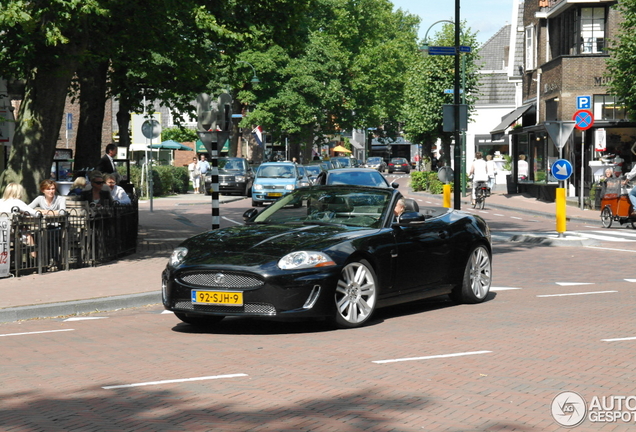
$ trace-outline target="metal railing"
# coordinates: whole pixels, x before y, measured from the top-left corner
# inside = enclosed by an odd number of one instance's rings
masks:
[[[115,205],[107,207],[90,206],[87,201],[73,201],[67,198],[67,210],[58,212],[40,212],[35,216],[25,215],[20,213],[0,214],[0,276],[18,276],[92,266],[111,261],[136,252],[138,227],[138,201],[134,197],[130,205]]]

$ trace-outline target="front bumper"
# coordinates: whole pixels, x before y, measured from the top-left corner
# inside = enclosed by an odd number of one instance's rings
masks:
[[[334,305],[334,294],[339,274],[339,268],[334,266],[327,269],[312,269],[293,271],[281,271],[277,274],[264,277],[257,273],[221,269],[199,268],[190,268],[174,271],[168,268],[162,273],[162,299],[164,307],[170,311],[196,315],[225,316],[249,316],[282,318],[303,317],[325,317],[331,315]],[[192,301],[192,293],[193,289],[220,292],[242,292],[243,304],[239,306],[227,305],[200,304]]]

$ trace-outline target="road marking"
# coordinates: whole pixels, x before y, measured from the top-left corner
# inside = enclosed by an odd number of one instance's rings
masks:
[[[490,353],[493,351],[478,351],[474,352],[469,352],[448,354],[429,356],[409,358],[405,358],[384,360],[372,361],[372,363],[381,364],[398,362],[423,360],[443,358],[457,357],[462,356],[473,355]]]
[[[0,337],[11,336],[29,335],[36,334],[41,334],[58,332],[73,331],[75,330],[73,329],[63,329],[61,330],[40,331],[36,332],[17,333],[9,334],[0,334]]]
[[[634,233],[629,232],[625,230],[618,231],[598,230],[592,232],[602,235],[608,235],[610,236],[614,235],[619,236],[636,238],[636,234]],[[585,231],[582,232],[585,233]]]
[[[505,215],[499,214],[492,214],[495,216],[505,217]]]
[[[492,287],[491,286],[490,291],[498,291],[515,290],[520,290],[523,288],[507,287]]]
[[[601,339],[601,341],[610,342],[619,341],[623,341],[636,340],[636,337],[628,337],[624,338],[620,338],[606,339]]]
[[[636,283],[636,279],[624,279],[625,281],[633,283]]]
[[[223,216],[222,215],[222,219],[223,219],[238,225],[242,225],[244,224],[243,222],[239,222],[228,218]]]
[[[586,246],[587,248],[596,249],[613,251],[624,252],[628,252],[635,253],[636,251],[634,250],[629,250],[614,248],[610,248],[591,246]]]
[[[543,295],[537,295],[537,297],[551,297],[570,296],[585,295],[594,294],[615,293],[619,291],[599,291],[597,292],[591,292],[571,293],[563,294]]]
[[[150,382],[138,383],[122,385],[106,386],[102,387],[104,389],[111,389],[126,388],[143,386],[154,385],[177,383],[196,381],[228,378],[245,377],[249,375],[240,373],[239,374],[235,374],[212,376],[200,377],[181,379],[167,380]]]
[[[557,285],[564,286],[568,286],[587,285],[591,285],[595,283],[591,283],[573,282],[556,282]]]
[[[612,236],[608,235],[602,235],[594,234],[590,232],[577,232],[576,234],[581,236],[583,237],[600,240],[612,242],[634,242],[635,240]]]
[[[512,219],[523,220],[521,217],[513,217],[511,216]]]
[[[109,317],[72,317],[74,318],[69,318],[62,321],[65,322],[82,321],[85,320],[93,320],[106,319]]]

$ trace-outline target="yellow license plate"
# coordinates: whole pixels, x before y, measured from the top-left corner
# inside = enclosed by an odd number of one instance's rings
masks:
[[[277,192],[275,193],[268,193],[267,196],[270,197],[281,197],[282,195],[282,193]]]
[[[243,306],[243,292],[212,291],[192,290],[191,295],[192,303],[203,304],[211,304],[233,306]]]

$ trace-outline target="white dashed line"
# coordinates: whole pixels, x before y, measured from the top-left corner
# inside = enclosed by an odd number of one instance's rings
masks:
[[[73,318],[69,318],[62,321],[65,322],[71,322],[75,321],[92,320],[106,319],[109,317],[71,317]]]
[[[563,286],[570,286],[587,285],[591,285],[595,283],[572,282],[554,282],[558,285]]]
[[[384,360],[372,361],[372,363],[380,364],[410,361],[427,360],[432,359],[447,358],[463,356],[472,355],[491,353],[493,351],[478,351],[474,352],[470,352],[447,354],[430,356],[407,358],[394,359]]]
[[[491,286],[490,291],[498,291],[515,290],[521,290],[521,288],[509,287],[492,287]]]
[[[589,292],[571,293],[563,294],[543,295],[537,295],[537,297],[552,297],[571,296],[586,295],[595,294],[616,293],[619,291],[599,291],[597,292]]]
[[[59,332],[74,331],[74,329],[64,329],[62,330],[54,330],[46,331],[30,332],[22,333],[4,334],[0,334],[0,337],[13,336],[28,335],[39,334],[52,333]]]
[[[636,340],[636,337],[628,337],[624,338],[620,338],[606,339],[601,339],[601,341],[609,342],[620,341],[625,341]]]
[[[195,381],[208,380],[228,378],[245,377],[249,375],[246,374],[231,374],[227,375],[210,376],[191,378],[157,381],[140,383],[121,385],[107,386],[101,387],[104,389],[111,389],[126,388],[143,386],[167,384],[187,382]]]

